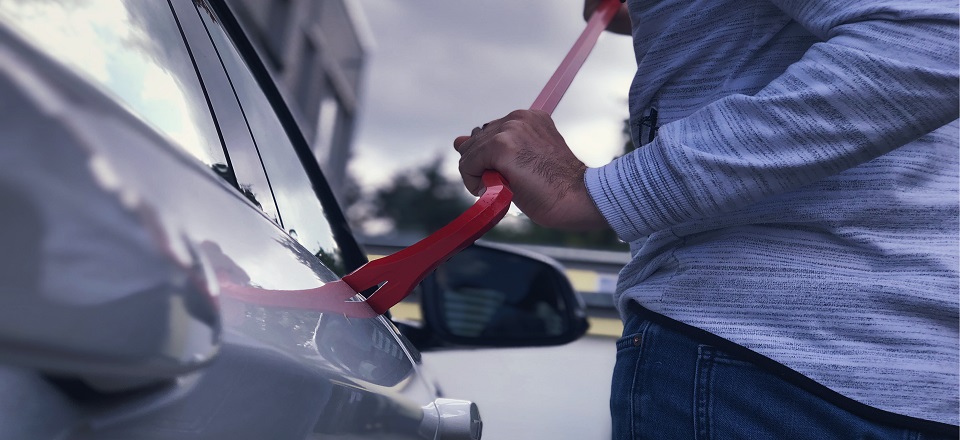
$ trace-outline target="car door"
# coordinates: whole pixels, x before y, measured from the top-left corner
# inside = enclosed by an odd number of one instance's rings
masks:
[[[236,172],[238,186],[247,194],[262,194],[261,198],[276,205],[278,217],[275,221],[289,237],[286,244],[313,255],[301,259],[309,266],[322,266],[341,276],[367,261],[349,230],[336,202],[300,132],[270,77],[243,36],[226,5],[196,0],[172,2],[207,89],[221,133],[225,133],[225,147]],[[421,422],[425,412],[434,412],[435,391],[420,377],[415,360],[420,357],[411,346],[405,344],[394,326],[384,318],[352,317],[314,311],[281,309],[277,322],[286,322],[288,329],[270,337],[279,339],[292,337],[288,342],[306,362],[325,367],[333,366],[345,375],[339,380],[350,381],[351,387],[336,389],[343,399],[332,399],[322,422],[315,425],[315,432],[327,435],[338,433],[382,435],[392,438],[432,438],[434,428]],[[297,290],[302,285],[273,285],[271,291]],[[258,313],[272,313],[265,308],[255,307]]]
[[[12,327],[1,339],[0,381],[20,392],[4,397],[3,433],[11,438],[69,437],[74,438],[434,438],[437,432],[433,390],[420,378],[413,354],[404,347],[393,324],[355,303],[346,310],[340,306],[356,292],[312,290],[331,285],[360,259],[335,207],[322,205],[317,193],[329,192],[317,169],[307,170],[302,149],[264,77],[251,72],[221,24],[230,19],[205,3],[186,0],[102,2],[6,1],[0,15],[3,25],[2,72],[16,90],[17,103],[24,103],[22,127],[6,125],[8,137],[30,141],[5,150],[4,188],[58,202],[49,230],[94,231],[36,241],[40,282],[30,285],[42,295],[62,293],[67,309],[77,309],[68,331],[42,310],[27,317],[49,325]],[[40,333],[29,347],[47,347],[42,360],[18,341],[6,343],[26,328]],[[71,261],[54,274],[49,268],[65,256]],[[5,309],[4,320],[15,321],[14,309]],[[65,341],[63,350],[47,343],[58,338]],[[91,313],[110,304],[109,314]],[[28,218],[11,226],[30,226]],[[85,340],[91,347],[66,343]],[[140,288],[158,283],[162,290]]]

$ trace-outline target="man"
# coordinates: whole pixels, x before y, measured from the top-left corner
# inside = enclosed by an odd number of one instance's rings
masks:
[[[837,2],[825,0],[629,0],[608,29],[633,34],[638,70],[629,95],[632,141],[641,148],[602,167],[589,169],[572,153],[546,113],[518,110],[454,140],[465,186],[475,195],[483,191],[479,178],[485,169],[496,169],[509,181],[518,207],[542,226],[578,230],[612,227],[631,246],[632,260],[621,272],[615,299],[626,326],[618,350],[611,400],[615,438],[818,438],[957,438],[958,408],[958,75],[958,6],[955,0]],[[587,14],[598,3],[586,1]]]

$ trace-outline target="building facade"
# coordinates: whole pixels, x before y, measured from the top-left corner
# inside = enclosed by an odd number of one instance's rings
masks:
[[[335,192],[340,194],[344,186],[358,105],[362,71],[370,40],[362,12],[354,0],[230,0],[247,30],[295,110],[316,158]]]

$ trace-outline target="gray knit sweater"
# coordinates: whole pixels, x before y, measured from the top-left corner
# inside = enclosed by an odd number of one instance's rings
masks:
[[[629,1],[638,70],[630,95],[632,134],[639,150],[586,173],[586,184],[598,207],[621,238],[631,244],[633,259],[621,272],[616,301],[623,312],[630,301],[751,349],[858,403],[902,415],[952,424],[958,423],[958,214],[958,5],[956,1],[707,0]]]

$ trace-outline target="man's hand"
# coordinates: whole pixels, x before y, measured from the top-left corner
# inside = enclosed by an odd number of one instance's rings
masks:
[[[466,187],[473,195],[480,195],[484,189],[481,182],[481,176],[485,170],[495,170],[501,173],[508,182],[514,194],[514,202],[531,220],[542,226],[567,230],[588,230],[609,227],[605,219],[597,209],[586,189],[584,182],[585,165],[573,154],[556,128],[548,112],[533,110],[517,110],[504,117],[474,129],[471,136],[461,136],[455,139],[454,147],[461,155],[459,169]]]
[[[626,5],[621,5],[620,9],[611,21],[607,28],[608,31],[624,35],[632,35],[632,26],[628,10]],[[583,14],[584,20],[588,21],[593,13],[597,8],[602,0],[585,0]]]

